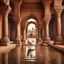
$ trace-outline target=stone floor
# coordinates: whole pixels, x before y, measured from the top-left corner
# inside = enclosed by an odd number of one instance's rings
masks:
[[[58,52],[46,45],[47,46],[43,46],[41,47],[40,45],[39,54],[38,58],[34,59],[29,60],[31,59],[21,59],[21,64],[64,64],[64,55]],[[59,46],[59,47],[63,47],[64,48],[63,46]]]

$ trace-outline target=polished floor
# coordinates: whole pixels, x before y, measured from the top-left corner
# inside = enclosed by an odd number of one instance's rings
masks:
[[[24,47],[25,47],[25,49],[23,50],[25,54],[24,56],[24,58],[21,58],[21,64],[64,64],[64,55],[51,48],[48,45],[41,46],[41,45],[36,45],[32,47],[34,50],[30,53],[29,54],[27,53],[28,50],[26,48],[28,48],[28,49],[31,48],[30,46],[26,46],[26,45]],[[25,50],[25,51],[24,50]],[[27,51],[26,51],[27,50]]]

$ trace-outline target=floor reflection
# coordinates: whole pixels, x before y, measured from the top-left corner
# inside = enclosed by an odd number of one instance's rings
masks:
[[[36,54],[35,46],[26,46],[26,58],[35,58]]]
[[[64,55],[62,55],[62,54],[58,52],[46,45],[44,46],[39,45],[33,46],[25,46],[27,45],[24,46],[25,50],[24,48],[25,52],[22,54],[25,54],[23,59],[21,59],[21,64],[64,64]]]

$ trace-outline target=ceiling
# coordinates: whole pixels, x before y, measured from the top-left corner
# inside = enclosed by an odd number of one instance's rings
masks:
[[[41,3],[42,0],[23,0],[24,3]]]

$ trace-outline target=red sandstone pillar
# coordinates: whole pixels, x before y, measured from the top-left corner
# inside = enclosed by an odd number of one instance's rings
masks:
[[[5,4],[6,8],[3,12],[2,10],[2,20],[3,18],[2,25],[2,38],[0,42],[1,42],[0,45],[8,45],[10,42],[8,36],[8,14],[9,14],[11,10],[10,6],[6,5]]]
[[[56,25],[56,30],[57,28],[56,35],[56,39],[55,44],[62,44],[63,38],[62,40],[61,31],[61,15],[63,8],[62,6],[57,6],[53,8],[55,8],[55,9],[57,21],[55,22],[57,22]]]

